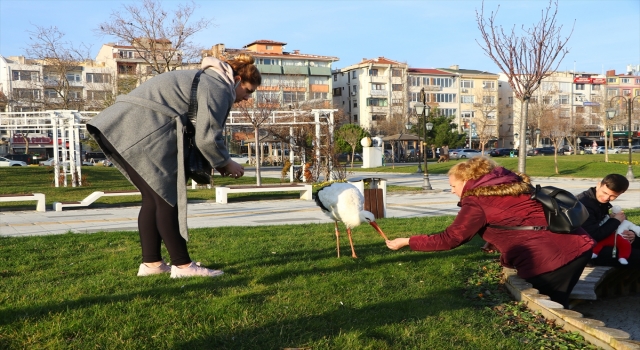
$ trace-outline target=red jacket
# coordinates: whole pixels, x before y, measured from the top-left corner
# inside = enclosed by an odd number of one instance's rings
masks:
[[[453,223],[443,232],[431,235],[410,236],[410,249],[418,251],[429,251],[448,250],[459,246],[471,240],[475,234],[479,234],[486,241],[494,245],[501,253],[501,265],[517,269],[518,275],[525,279],[558,269],[591,249],[595,243],[583,229],[573,234],[560,234],[545,230],[541,231],[506,230],[487,227],[489,224],[505,226],[547,226],[541,203],[530,199],[530,194],[524,193],[513,195],[497,195],[512,187],[517,192],[526,187],[519,177],[507,170],[499,167],[492,172],[475,181],[468,181],[463,191],[462,199],[459,205],[461,209]]]

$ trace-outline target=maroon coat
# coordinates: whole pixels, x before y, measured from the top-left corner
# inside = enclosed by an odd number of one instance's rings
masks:
[[[542,206],[539,202],[530,199],[530,194],[524,193],[517,195],[498,195],[510,187],[523,188],[520,178],[504,168],[497,168],[492,172],[475,181],[468,181],[463,191],[462,199],[459,205],[461,209],[453,223],[443,232],[432,235],[420,235],[410,237],[410,249],[418,251],[429,251],[448,250],[459,246],[471,240],[475,234],[479,234],[486,241],[494,245],[501,253],[501,265],[517,269],[518,275],[525,279],[555,270],[567,264],[593,247],[594,242],[584,229],[572,234],[560,234],[545,230],[541,231],[506,230],[486,227],[490,224],[504,226],[547,226]]]

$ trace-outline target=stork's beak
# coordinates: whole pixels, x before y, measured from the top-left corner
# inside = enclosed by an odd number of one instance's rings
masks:
[[[385,241],[389,240],[388,239],[381,229],[379,227],[375,221],[370,221],[372,222],[369,222],[372,227],[382,236]]]

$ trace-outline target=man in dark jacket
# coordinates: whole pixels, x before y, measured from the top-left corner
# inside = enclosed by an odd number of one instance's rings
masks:
[[[589,213],[589,217],[582,226],[591,236],[594,240],[598,242],[615,233],[618,227],[626,218],[624,212],[613,214],[609,214],[609,210],[612,206],[609,201],[614,200],[628,189],[629,185],[629,181],[623,176],[619,174],[609,174],[602,179],[597,185],[577,195],[577,197],[580,201],[587,209]],[[635,268],[640,268],[640,240],[636,239],[634,232],[626,230],[622,234],[625,238],[632,243],[632,249],[631,256],[627,259],[629,263],[627,266]],[[621,266],[616,257],[613,256],[613,247],[604,247],[596,258],[591,261],[596,265],[613,266]],[[610,219],[603,223],[605,217],[610,217]]]

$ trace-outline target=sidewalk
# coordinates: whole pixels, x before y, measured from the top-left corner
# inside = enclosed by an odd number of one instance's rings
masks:
[[[331,221],[316,205],[314,201],[306,201],[295,199],[282,199],[254,201],[232,201],[227,204],[218,204],[213,201],[190,203],[188,207],[188,227],[193,228],[230,226],[250,226],[284,224],[319,223],[330,223]],[[0,236],[24,236],[58,234],[70,232],[81,233],[89,233],[103,231],[137,230],[138,206],[120,207],[67,210],[59,212],[49,210],[45,212],[26,211],[0,212]],[[458,198],[450,193],[448,178],[444,175],[431,175],[430,182],[434,191],[427,193],[388,193],[386,207],[387,217],[403,218],[429,216],[454,215],[460,210],[457,206]],[[421,187],[423,182],[423,174],[407,174],[358,172],[350,174],[350,178],[361,177],[386,178],[389,185]],[[596,184],[597,179],[577,179],[533,178],[535,184],[558,186],[574,193],[578,193]],[[640,207],[640,182],[633,181],[629,190],[614,202],[624,209]],[[280,171],[268,169],[262,172],[264,177],[280,177]],[[250,169],[246,175],[253,176]]]

